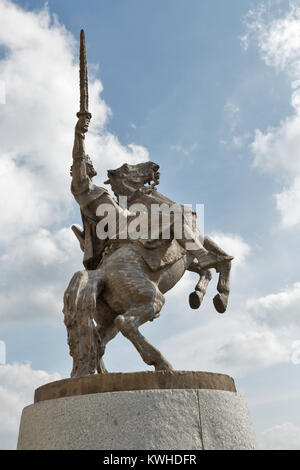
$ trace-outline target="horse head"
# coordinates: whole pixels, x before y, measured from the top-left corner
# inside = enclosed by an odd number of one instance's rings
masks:
[[[132,165],[126,163],[114,170],[108,170],[108,179],[104,184],[110,184],[113,191],[117,196],[130,196],[138,190],[141,190],[147,183],[152,188],[159,184],[159,179],[160,175],[159,171],[159,165],[150,161]]]

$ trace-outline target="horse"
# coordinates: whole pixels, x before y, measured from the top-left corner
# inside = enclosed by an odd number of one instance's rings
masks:
[[[174,239],[161,241],[158,248],[150,250],[140,240],[112,241],[105,251],[98,269],[77,271],[74,275],[64,295],[64,320],[68,333],[68,342],[73,360],[72,378],[96,373],[107,373],[103,358],[106,346],[119,332],[131,342],[147,365],[154,366],[155,370],[173,370],[172,366],[160,352],[139,331],[140,326],[159,317],[165,301],[164,294],[174,287],[187,271],[199,274],[199,280],[189,298],[191,308],[199,309],[212,275],[210,269],[214,269],[220,274],[217,287],[218,293],[213,300],[214,306],[219,313],[225,313],[229,294],[229,278],[232,259],[207,236],[204,236],[204,246],[209,252],[226,257],[224,262],[212,264],[206,269],[201,269],[197,260]]]

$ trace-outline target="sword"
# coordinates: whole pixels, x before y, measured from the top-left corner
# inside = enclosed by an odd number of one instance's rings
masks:
[[[77,114],[77,117],[84,116],[92,117],[91,113],[88,110],[88,100],[89,102],[88,93],[88,79],[87,62],[86,53],[85,36],[83,28],[80,33],[80,55],[79,59],[80,65],[79,75],[80,81],[80,110]]]

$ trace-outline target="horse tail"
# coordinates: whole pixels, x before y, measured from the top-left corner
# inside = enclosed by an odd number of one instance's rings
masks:
[[[97,307],[99,296],[103,291],[104,285],[100,270],[88,271],[84,270],[75,273],[72,278],[64,294],[64,304],[63,308],[64,318],[64,322],[67,328],[68,338],[68,342],[70,350],[70,354],[73,358],[73,369],[71,375],[73,377],[84,375],[93,374],[97,367],[99,359],[98,356],[98,333],[94,322],[94,318]]]

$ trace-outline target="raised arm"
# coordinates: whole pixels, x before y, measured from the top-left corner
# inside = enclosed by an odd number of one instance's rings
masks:
[[[91,115],[87,112],[85,113],[78,113],[79,118],[75,128],[74,142],[72,155],[73,159],[72,172],[72,182],[74,186],[78,186],[88,178],[86,167],[85,141],[85,134],[88,130]]]
[[[86,164],[87,157],[85,153],[85,147],[84,143],[85,137],[85,133],[88,131],[91,115],[88,110],[88,79],[87,66],[86,51],[84,30],[81,30],[80,37],[80,69],[79,73],[80,79],[80,111],[77,113],[78,121],[75,128],[75,133],[73,151],[72,180],[73,187],[79,186],[88,179]]]

